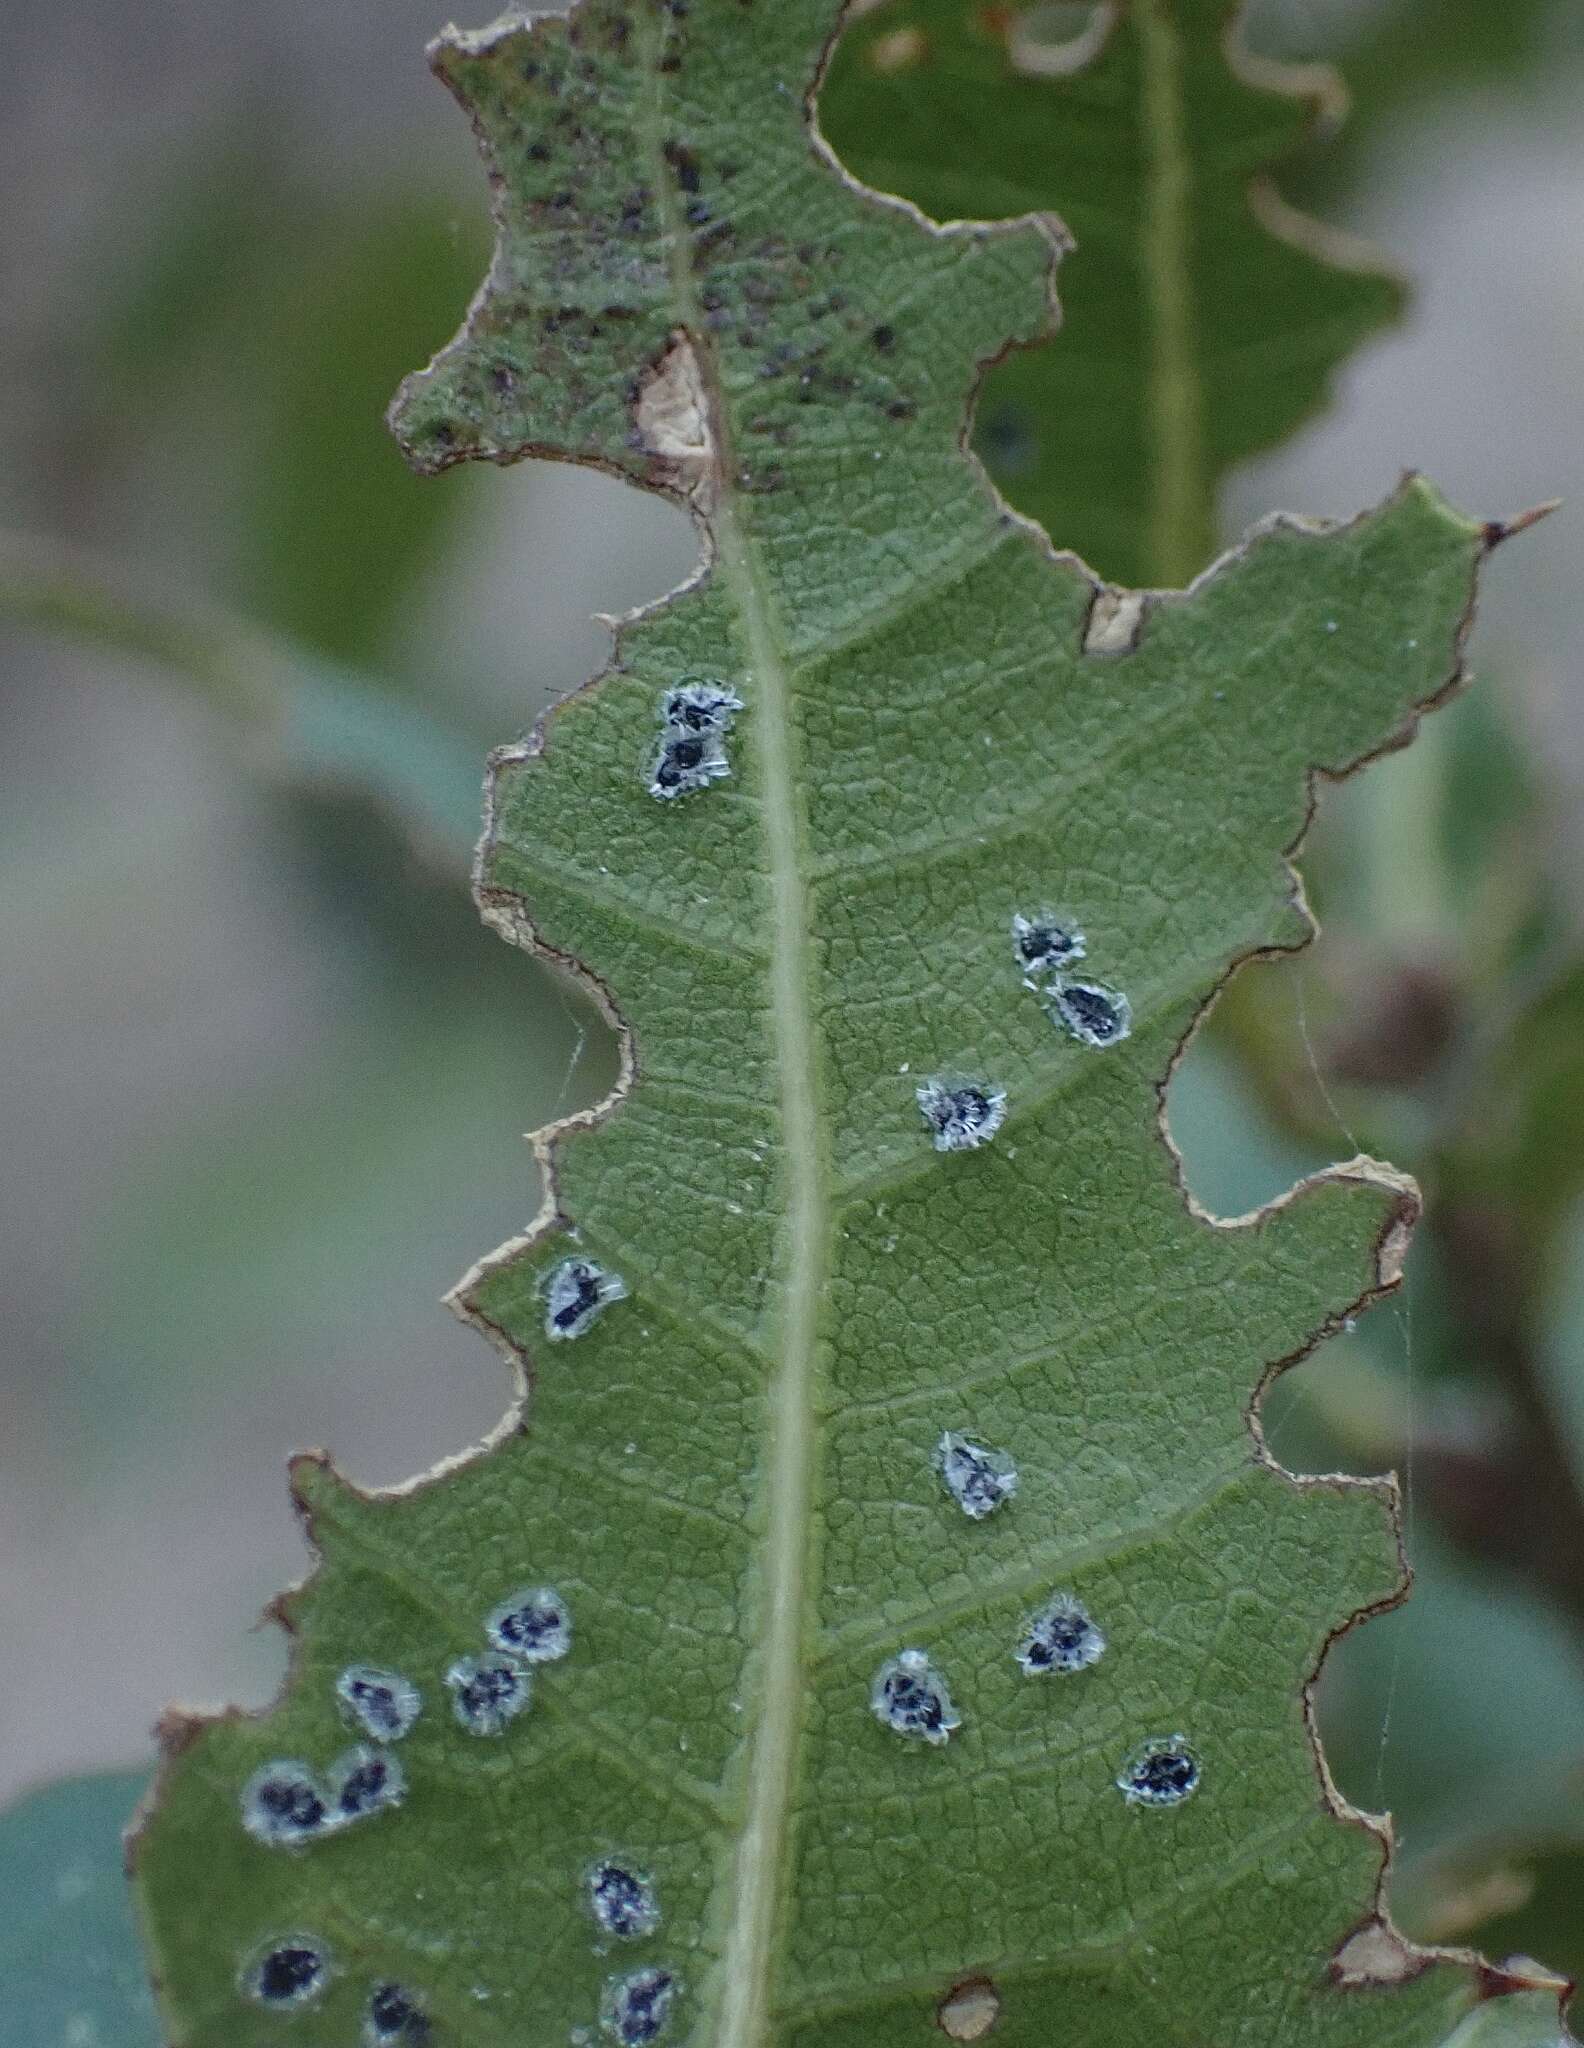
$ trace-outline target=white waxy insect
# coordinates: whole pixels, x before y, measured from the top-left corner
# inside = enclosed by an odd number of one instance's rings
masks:
[[[1053,983],[1045,995],[1055,1017],[1073,1038],[1086,1045],[1097,1048],[1112,1047],[1127,1038],[1131,1030],[1131,1008],[1126,995],[1097,984],[1063,978]]]
[[[486,1618],[485,1632],[493,1647],[528,1664],[556,1661],[566,1656],[571,1647],[572,1629],[568,1606],[555,1588],[545,1585],[522,1588],[498,1604]]]
[[[1086,956],[1086,942],[1083,932],[1073,923],[1049,910],[1042,910],[1030,916],[1020,913],[1014,914],[1011,924],[1014,957],[1023,971],[1029,986],[1037,986],[1036,976],[1057,974]]]
[[[935,1463],[946,1488],[966,1516],[976,1521],[985,1519],[1017,1492],[1018,1471],[1009,1454],[985,1446],[968,1437],[948,1430],[942,1434],[935,1452]]]
[[[444,1681],[452,1695],[453,1712],[460,1725],[472,1735],[487,1737],[498,1736],[528,1706],[531,1696],[531,1680],[528,1671],[513,1658],[499,1653],[478,1657],[465,1657],[455,1660],[445,1672]]]
[[[1129,1804],[1157,1808],[1170,1808],[1182,1804],[1198,1789],[1202,1771],[1197,1755],[1181,1734],[1149,1738],[1131,1752],[1114,1782]]]
[[[331,1826],[347,1826],[400,1804],[406,1793],[405,1777],[398,1759],[388,1751],[361,1744],[336,1760],[327,1775],[331,1796]]]
[[[351,1665],[336,1679],[335,1692],[346,1718],[355,1723],[370,1740],[383,1743],[401,1740],[409,1733],[421,1710],[421,1700],[417,1688],[401,1674],[369,1665]]]
[[[659,799],[668,801],[708,788],[712,782],[730,777],[731,769],[721,734],[713,730],[698,732],[669,727],[662,736],[650,770],[649,793]]]
[[[283,1759],[264,1764],[249,1777],[242,1790],[240,1802],[243,1826],[252,1837],[271,1846],[299,1846],[319,1836],[331,1825],[331,1802],[312,1767],[297,1759]]]
[[[1104,1654],[1107,1646],[1104,1634],[1090,1616],[1085,1606],[1071,1594],[1065,1592],[1054,1595],[1029,1623],[1016,1654],[1019,1666],[1029,1675],[1072,1674],[1093,1666]]]
[[[918,1107],[938,1151],[974,1149],[991,1139],[1004,1121],[1007,1100],[1005,1091],[989,1083],[941,1074],[919,1085],[915,1092]]]
[[[586,1874],[586,1889],[590,1911],[603,1931],[625,1941],[650,1936],[659,1926],[661,1917],[654,1886],[645,1874],[627,1862],[607,1859],[593,1866]]]
[[[881,1724],[899,1735],[938,1746],[945,1744],[951,1733],[961,1726],[961,1718],[954,1708],[945,1680],[922,1649],[906,1648],[881,1666],[871,1685],[871,1709]]]
[[[626,1298],[627,1288],[619,1275],[607,1271],[590,1259],[576,1256],[566,1258],[551,1270],[541,1285],[546,1304],[545,1329],[550,1340],[569,1340],[582,1336],[610,1303]]]
[[[427,2012],[414,1995],[395,1982],[383,1982],[373,1987],[365,2011],[362,2032],[363,2048],[421,2048],[431,2039],[431,2025]]]
[[[703,678],[687,678],[665,692],[661,701],[661,716],[664,727],[695,733],[729,731],[735,713],[743,709],[743,700],[725,684]]]

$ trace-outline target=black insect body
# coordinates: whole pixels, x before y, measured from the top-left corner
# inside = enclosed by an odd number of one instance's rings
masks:
[[[607,1271],[590,1259],[573,1257],[562,1260],[541,1283],[546,1302],[545,1330],[552,1342],[581,1337],[610,1303],[625,1297],[627,1288],[619,1275]]]
[[[452,1694],[454,1716],[469,1733],[480,1736],[501,1735],[508,1723],[525,1709],[531,1697],[531,1682],[528,1672],[510,1656],[496,1655],[477,1658],[468,1657],[456,1660],[445,1673],[445,1681]]]
[[[724,685],[690,678],[666,692],[662,700],[662,718],[665,726],[696,734],[725,731],[729,729],[733,715],[743,708],[743,701]]]
[[[335,1691],[347,1714],[373,1740],[383,1742],[399,1741],[409,1732],[420,1712],[420,1700],[416,1689],[400,1674],[357,1664],[346,1669],[337,1680]]]
[[[1047,911],[1031,916],[1016,913],[1012,920],[1014,957],[1027,975],[1059,972],[1084,957],[1087,945],[1080,929]]]
[[[650,774],[650,794],[668,800],[700,790],[732,773],[724,744],[735,713],[743,708],[742,700],[725,684],[699,678],[686,678],[665,692],[661,701],[661,736]]]
[[[730,775],[730,766],[718,732],[667,731],[662,738],[650,785],[651,793],[663,799],[675,798],[707,787],[711,782]]]
[[[399,1803],[405,1795],[405,1780],[395,1757],[380,1751],[361,1747],[350,1752],[332,1767],[331,1780],[335,1794],[335,1818],[341,1825],[357,1821]]]

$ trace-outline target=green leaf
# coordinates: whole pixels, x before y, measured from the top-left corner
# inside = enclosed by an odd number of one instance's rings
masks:
[[[939,220],[1057,211],[1077,245],[1063,271],[1064,337],[1061,347],[1012,356],[989,374],[974,445],[1010,501],[1112,578],[1135,583],[1180,584],[1202,568],[1217,546],[1219,484],[1232,465],[1281,440],[1321,403],[1333,370],[1360,341],[1396,315],[1401,291],[1367,253],[1284,207],[1269,174],[1342,106],[1339,83],[1328,71],[1252,61],[1229,37],[1229,0],[1185,0],[1117,9],[1108,31],[1071,39],[1074,54],[1099,47],[1073,70],[1040,28],[1046,6],[974,7],[957,0],[896,0],[866,13],[845,39],[821,98],[821,125],[844,162],[869,185],[906,196]],[[1066,9],[1063,13],[1104,18],[1110,9]]]
[[[525,1402],[489,1447],[396,1494],[362,1495],[316,1455],[294,1471],[321,1568],[279,1607],[295,1638],[291,1684],[267,1715],[173,1720],[159,1804],[136,1855],[172,2043],[242,2048],[286,2038],[248,1986],[304,1983],[295,2041],[355,2040],[378,1986],[397,1985],[447,2042],[647,2041],[664,1985],[665,2035],[701,2048],[883,2048],[996,2031],[1008,2048],[1150,2040],[1437,2044],[1471,2001],[1471,1972],[1408,1951],[1373,1918],[1382,1838],[1338,1813],[1309,1735],[1305,1690],[1332,1633],[1400,1587],[1388,1485],[1285,1480],[1249,1428],[1255,1388],[1395,1277],[1416,1198],[1390,1171],[1357,1161],[1235,1228],[1190,1210],[1159,1128],[1160,1088],[1197,1016],[1238,959],[1307,935],[1284,852],[1302,837],[1314,783],[1400,735],[1454,678],[1484,535],[1417,482],[1348,527],[1272,520],[1187,596],[1135,604],[1003,511],[960,452],[976,365],[1048,326],[1053,225],[937,231],[850,185],[811,140],[806,107],[836,15],[834,0],[585,2],[573,17],[444,36],[434,61],[478,126],[495,186],[500,247],[463,336],[401,394],[396,430],[421,468],[536,453],[589,462],[689,501],[707,539],[700,578],[621,629],[611,669],[495,762],[480,902],[506,934],[582,965],[626,1024],[627,1066],[609,1117],[562,1131],[551,1210],[463,1281],[457,1303],[521,1371]],[[423,1710],[397,1749],[405,1796],[328,1827],[312,1818],[351,1742],[336,1683],[356,1663],[415,1684]],[[473,1733],[452,1709],[501,1601],[547,1587],[571,1619],[570,1651],[535,1665],[527,1710]],[[1013,957],[1013,916],[1051,907],[1082,925],[1093,984],[1127,997],[1132,1034],[1080,1043]],[[742,700],[717,739],[731,773],[676,798],[652,794],[667,694],[689,677]],[[1032,1620],[1065,1593],[1084,1602],[1107,1647],[1081,1671],[1033,1676],[1017,1657]],[[936,1149],[916,1092],[942,1075],[1006,1093],[1006,1119],[981,1146]],[[1011,1454],[1018,1492],[981,1519],[963,1514],[933,1461],[950,1430]],[[872,1688],[907,1650],[925,1652],[952,1692],[921,1742],[880,1723]],[[1170,1810],[1125,1799],[1117,1782],[1141,1743],[1183,1737],[1201,1776]],[[243,1828],[256,1772],[294,1761],[311,1823],[291,1847]],[[608,1860],[653,1882],[624,1941],[595,1921],[589,1874]],[[550,1341],[566,1261],[600,1306],[573,1342]]]
[[[6,1903],[0,1935],[0,2002],[9,2048],[153,2048],[158,2036],[122,1866],[122,1831],[147,1783],[145,1772],[119,1772],[65,1781],[29,1794],[0,1815],[0,1896]]]

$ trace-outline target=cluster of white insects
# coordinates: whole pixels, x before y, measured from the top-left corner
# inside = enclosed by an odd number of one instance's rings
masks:
[[[1124,994],[1066,972],[1086,955],[1086,937],[1076,925],[1047,910],[1034,915],[1014,914],[1011,925],[1014,956],[1026,987],[1038,994],[1053,1019],[1073,1038],[1092,1048],[1109,1048],[1122,1042],[1131,1032],[1131,1006]],[[940,1073],[916,1086],[918,1108],[938,1151],[971,1150],[989,1141],[1003,1125],[1007,1106],[1007,1091],[992,1082],[955,1073]]]
[[[336,1760],[322,1780],[306,1762],[288,1758],[264,1765],[249,1778],[241,1793],[241,1822],[254,1838],[272,1847],[299,1848],[399,1803],[406,1793],[406,1778],[390,1746],[408,1737],[424,1710],[419,1689],[405,1674],[367,1664],[353,1664],[338,1674],[333,1691],[342,1716],[368,1739]],[[485,1651],[455,1658],[442,1673],[455,1720],[472,1737],[499,1737],[532,1700],[532,1668],[564,1659],[573,1647],[569,1605],[553,1586],[530,1584],[497,1603],[484,1618]],[[295,1934],[273,1941],[244,1963],[239,1982],[245,1995],[264,2006],[289,2010],[317,2001],[335,1973],[328,1947],[314,1936]],[[586,1870],[579,1881],[584,1904],[601,1936],[632,1942],[654,1934],[661,1918],[655,1886],[641,1868],[607,1857]],[[681,1986],[674,1972],[653,1964],[607,1978],[601,1998],[600,2025],[621,2048],[646,2048],[665,2028]],[[417,2048],[431,2039],[432,2021],[418,1997],[395,1982],[381,1982],[371,1988],[362,2027],[365,2048]]]
[[[342,1671],[334,1688],[343,1714],[367,1739],[336,1759],[322,1780],[307,1763],[282,1759],[259,1768],[242,1788],[242,1824],[261,1843],[296,1848],[401,1803],[406,1779],[389,1746],[408,1735],[423,1710],[419,1690],[403,1674],[359,1664]],[[454,1659],[442,1674],[457,1723],[474,1737],[499,1737],[532,1701],[532,1667],[564,1658],[572,1647],[571,1615],[557,1590],[544,1585],[521,1588],[485,1616],[486,1650]],[[1114,1047],[1131,1033],[1127,996],[1069,972],[1087,954],[1084,933],[1070,921],[1044,910],[1012,918],[1013,951],[1024,982],[1071,1037],[1092,1048]],[[663,693],[660,738],[649,769],[649,793],[665,801],[704,789],[731,772],[725,744],[742,699],[720,682],[688,677]],[[870,1687],[870,1708],[884,1727],[906,1738],[941,1747],[962,1724],[945,1679],[923,1649],[904,1648],[881,1664]],[[1073,1592],[1060,1591],[1028,1618],[1012,1655],[1027,1676],[1075,1675],[1097,1664],[1107,1649],[1105,1634]],[[939,1151],[968,1150],[990,1141],[1006,1117],[1007,1091],[980,1078],[940,1073],[916,1087],[917,1105]],[[935,1464],[947,1491],[968,1519],[983,1522],[1016,1495],[1019,1474],[1011,1456],[949,1429],[936,1445]],[[270,1944],[244,1965],[240,1982],[248,1997],[287,2009],[316,2001],[335,1972],[329,1951],[314,1937],[293,1935]],[[672,1970],[653,1964],[606,1978],[599,2025],[622,2048],[644,2048],[664,2031],[681,1988]],[[662,1920],[653,1882],[639,1867],[607,1857],[582,1873],[583,1902],[601,1934],[624,1942],[653,1936]],[[566,1256],[541,1280],[545,1333],[553,1342],[579,1337],[627,1290],[622,1278],[587,1257]],[[1114,1781],[1129,1804],[1170,1808],[1189,1798],[1200,1784],[1199,1760],[1182,1735],[1152,1737],[1131,1751]],[[393,1982],[373,1986],[363,2012],[365,2048],[414,2048],[430,2039],[431,2023],[419,1999]]]
[[[921,1648],[905,1648],[884,1662],[875,1674],[870,1691],[871,1710],[881,1725],[902,1737],[941,1747],[962,1724],[944,1675]],[[1021,1671],[1032,1677],[1078,1674],[1098,1663],[1107,1649],[1106,1635],[1074,1593],[1057,1591],[1027,1621],[1012,1654]],[[950,1429],[940,1436],[933,1459],[947,1492],[969,1520],[984,1521],[1017,1494],[1018,1470],[1010,1454]],[[1182,1735],[1151,1737],[1130,1752],[1113,1782],[1129,1804],[1159,1808],[1179,1805],[1197,1790],[1201,1772],[1197,1755]]]

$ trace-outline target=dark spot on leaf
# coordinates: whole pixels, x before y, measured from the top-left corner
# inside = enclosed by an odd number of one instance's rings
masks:
[[[871,332],[871,339],[875,347],[883,353],[888,353],[894,348],[896,340],[896,330],[889,324],[883,323],[874,327]]]
[[[899,398],[888,403],[885,408],[887,417],[898,421],[911,419],[916,416],[917,406],[909,399]]]

